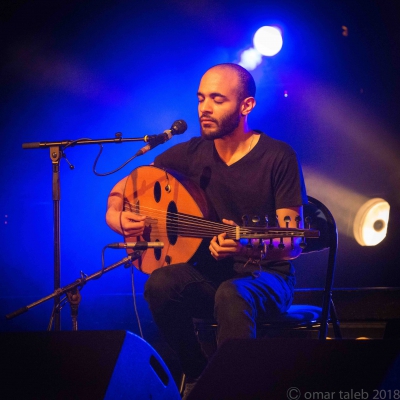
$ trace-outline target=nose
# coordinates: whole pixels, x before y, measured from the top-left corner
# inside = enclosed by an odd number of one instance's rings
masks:
[[[199,103],[199,110],[201,114],[212,114],[213,111],[212,106],[212,102],[208,99],[204,99],[203,101]]]

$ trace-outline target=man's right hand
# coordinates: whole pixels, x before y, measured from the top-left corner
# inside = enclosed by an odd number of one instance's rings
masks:
[[[132,212],[126,211],[120,211],[114,208],[110,207],[107,211],[106,217],[106,221],[110,228],[116,232],[126,237],[134,237],[142,235],[144,230],[146,216],[140,215]]]
[[[140,215],[132,212],[126,211],[121,212],[117,212],[121,215],[118,216],[119,224],[122,229],[122,234],[126,237],[131,237],[142,236],[144,229],[146,216]]]
[[[115,185],[108,198],[108,201],[106,217],[106,221],[110,228],[116,232],[126,237],[139,236],[143,234],[146,216],[137,214],[133,212],[123,210],[123,194],[127,177],[124,178]]]

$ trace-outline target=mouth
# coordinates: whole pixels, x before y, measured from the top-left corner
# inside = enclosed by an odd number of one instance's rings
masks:
[[[200,121],[203,124],[208,124],[212,123],[216,124],[218,123],[214,120],[205,118],[201,118]]]

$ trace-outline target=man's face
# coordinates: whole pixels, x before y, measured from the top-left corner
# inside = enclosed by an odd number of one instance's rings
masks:
[[[236,86],[239,84],[236,74],[231,70],[218,68],[214,68],[205,73],[200,82],[198,93],[198,98],[199,102],[198,106],[201,134],[204,139],[212,140],[231,135],[234,130],[238,127],[240,119],[240,102],[238,102]]]

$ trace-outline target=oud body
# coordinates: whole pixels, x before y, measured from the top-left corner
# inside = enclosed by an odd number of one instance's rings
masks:
[[[211,217],[212,209],[207,200],[204,193],[191,181],[175,172],[161,169],[153,166],[142,166],[132,171],[126,182],[124,197],[124,209],[147,216],[145,223],[145,229],[142,237],[125,237],[126,242],[135,242],[141,240],[149,242],[164,242],[164,249],[148,249],[143,253],[141,258],[135,261],[135,266],[143,272],[149,274],[158,268],[174,263],[187,262],[196,252],[202,241],[202,237],[196,237],[196,230],[197,218],[206,219]],[[189,218],[194,232],[189,232],[184,236],[179,233],[179,219],[183,224],[182,217]]]

